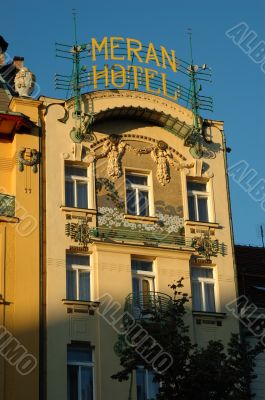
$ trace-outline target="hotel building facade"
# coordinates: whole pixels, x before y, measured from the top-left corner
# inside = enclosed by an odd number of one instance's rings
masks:
[[[69,399],[103,400],[128,398],[130,382],[121,383],[110,378],[119,370],[119,358],[116,349],[118,334],[100,314],[102,297],[107,295],[121,307],[118,315],[127,310],[140,323],[152,310],[167,302],[171,293],[168,285],[183,277],[184,289],[192,298],[188,305],[186,320],[193,341],[203,346],[211,339],[228,342],[231,332],[238,333],[238,322],[224,307],[237,297],[235,269],[223,121],[201,120],[204,139],[198,156],[197,147],[191,147],[189,140],[193,131],[193,112],[167,99],[143,92],[127,90],[104,90],[82,95],[82,112],[88,114],[93,108],[93,120],[81,140],[77,133],[73,99],[65,101],[41,96],[43,131],[42,147],[43,165],[43,265],[44,275],[41,290],[44,294],[46,336],[44,352],[46,356],[41,378],[45,383],[47,400]],[[157,388],[148,372],[140,369],[134,376],[132,395],[133,400],[154,399]]]

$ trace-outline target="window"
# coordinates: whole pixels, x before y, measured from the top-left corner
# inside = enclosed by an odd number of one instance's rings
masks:
[[[133,215],[146,216],[150,215],[150,187],[149,182],[150,176],[146,175],[130,173],[126,173],[126,199],[127,213]]]
[[[133,314],[136,319],[140,318],[141,316],[147,318],[152,315],[153,309],[154,300],[155,282],[155,276],[153,270],[153,261],[150,260],[132,259],[131,263],[132,273],[133,302]]]
[[[142,296],[148,295],[150,291],[153,292],[154,290],[154,280],[153,265],[153,261],[147,260],[136,259],[132,259],[131,264],[132,271],[133,287],[133,294],[137,297],[139,297],[140,293]]]
[[[193,221],[209,222],[209,194],[207,191],[207,183],[198,182],[192,181],[188,181],[187,183],[188,199],[189,219]]]
[[[67,356],[67,400],[94,400],[93,377],[93,367],[94,367],[92,350],[87,346],[76,344],[74,345],[68,345]]]
[[[67,268],[66,275],[67,273],[67,280],[66,284],[67,294],[67,299],[70,300],[91,301],[91,273],[89,265],[90,265],[90,257],[82,255],[75,255],[67,254],[66,260]]]
[[[193,310],[195,311],[216,312],[215,299],[215,283],[213,273],[213,268],[202,268],[192,267],[192,296]]]
[[[152,371],[146,370],[143,368],[139,367],[136,371],[137,394],[137,400],[155,400],[156,396],[159,392],[159,383],[153,381],[154,377],[154,373]]]
[[[88,185],[87,168],[82,168],[84,167],[65,165],[65,204],[67,207],[88,208]]]

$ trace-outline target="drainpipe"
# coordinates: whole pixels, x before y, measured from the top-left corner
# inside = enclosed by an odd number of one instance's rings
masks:
[[[43,119],[41,115],[40,117],[41,123],[39,129],[39,149],[40,153],[39,172],[39,274],[40,278],[39,287],[40,292],[39,295],[39,400],[46,400],[46,329],[45,286],[45,281],[44,277],[46,272],[44,252],[43,247],[45,232],[44,220],[43,216],[44,212],[44,198],[45,192],[43,189],[43,177],[44,173],[43,168],[43,163],[44,159],[43,154],[45,148],[44,145],[44,138],[42,132]]]

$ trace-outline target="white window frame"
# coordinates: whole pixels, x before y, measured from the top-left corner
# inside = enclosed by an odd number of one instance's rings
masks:
[[[140,292],[143,292],[142,285],[143,280],[148,280],[151,288],[150,292],[155,292],[155,279],[154,264],[154,260],[132,258],[131,261],[131,265],[133,260],[138,261],[147,261],[152,263],[152,267],[153,271],[151,273],[150,271],[136,270],[131,269],[132,271],[132,279],[135,278],[137,278],[140,282]]]
[[[67,360],[67,366],[77,366],[78,368],[78,400],[82,400],[81,385],[81,368],[83,367],[87,367],[92,368],[93,386],[93,399],[91,400],[95,400],[95,368],[94,353],[93,349],[91,349],[92,357],[92,361],[90,362],[68,362]]]
[[[86,209],[90,208],[89,207],[90,202],[89,193],[89,180],[88,173],[89,175],[88,167],[86,166],[82,166],[75,164],[71,164],[65,163],[64,169],[64,173],[65,179],[64,178],[65,184],[65,197],[64,195],[65,207],[66,205],[66,182],[73,182],[74,184],[74,204],[68,207],[78,208],[77,201],[78,203],[77,192],[77,182],[85,182],[87,186],[87,205]],[[76,175],[67,175],[66,172],[66,167],[78,168],[81,169],[86,170],[88,176],[84,177]]]
[[[191,277],[192,283],[194,282],[201,283],[202,287],[202,310],[197,310],[193,308],[196,313],[196,311],[209,312],[217,312],[217,311],[219,307],[217,296],[217,283],[215,269],[207,266],[203,267],[192,266],[191,269]],[[214,311],[210,311],[206,310],[205,290],[205,284],[207,284],[208,283],[213,284],[214,286],[214,295],[215,309]],[[192,273],[193,269],[197,269],[201,270],[206,269],[212,270],[213,274],[213,278],[206,278],[204,277],[194,278]],[[192,295],[193,297],[193,292]]]
[[[192,197],[196,200],[194,201],[195,207],[195,222],[200,222],[211,223],[212,221],[212,209],[211,198],[211,194],[209,190],[209,182],[204,181],[187,179],[187,192],[188,200],[187,198],[188,215],[188,219],[190,220],[189,199],[189,197]],[[208,221],[201,221],[199,217],[199,216],[198,198],[206,198],[207,200]],[[205,184],[206,186],[206,190],[205,192],[194,190],[189,190],[188,188],[188,184],[190,183],[194,183]]]
[[[146,390],[145,394],[147,399],[148,400],[150,399],[149,395],[150,397],[149,383],[148,374],[152,373],[152,371],[144,368],[145,367],[139,366],[136,368],[139,370],[143,370],[145,373],[145,386],[144,391],[146,388]],[[159,385],[161,388],[161,383]],[[136,383],[137,385],[137,380]],[[154,383],[153,381],[152,383]]]
[[[85,301],[92,301],[92,273],[91,260],[91,256],[88,254],[84,254],[68,253],[66,257],[69,256],[77,256],[88,257],[89,261],[89,265],[87,266],[76,264],[66,265],[67,272],[68,271],[75,271],[76,273],[76,299],[70,299],[68,300]],[[83,270],[89,272],[90,276],[90,289],[89,287],[90,295],[90,299],[88,300],[80,300],[79,297],[79,271],[80,271]]]
[[[133,215],[141,217],[145,217],[140,215],[139,193],[139,189],[140,190],[148,192],[148,196],[149,214],[145,216],[153,216],[154,214],[153,195],[152,184],[152,180],[151,173],[146,171],[141,171],[125,170],[125,194],[126,200],[125,204],[126,208],[126,212],[128,215],[127,200],[127,189],[132,189],[136,191],[136,214],[131,214],[129,215]],[[133,184],[128,185],[127,182],[127,176],[129,175],[138,176],[147,178],[147,185]]]

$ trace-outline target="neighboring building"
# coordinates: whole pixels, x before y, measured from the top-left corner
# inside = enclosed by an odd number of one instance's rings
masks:
[[[242,324],[242,334],[244,338],[249,344],[254,345],[256,344],[258,340],[263,340],[265,321],[265,249],[262,247],[244,246],[236,245],[235,250],[238,278],[239,304],[239,314],[243,323]],[[257,356],[255,373],[257,377],[253,381],[251,385],[251,390],[255,397],[256,400],[263,400],[265,391],[265,355],[263,351]]]
[[[165,304],[171,292],[167,285],[184,276],[184,291],[193,296],[187,320],[193,341],[203,345],[211,339],[221,339],[225,343],[229,340],[231,332],[238,332],[238,321],[226,311],[225,305],[237,297],[227,176],[226,153],[222,121],[202,120],[205,138],[202,157],[198,159],[187,144],[193,128],[193,115],[191,111],[175,103],[155,95],[129,90],[104,90],[83,95],[82,102],[84,111],[94,109],[93,124],[83,138],[78,137],[74,112],[74,98],[67,101],[42,97],[43,108],[44,208],[45,231],[43,244],[45,277],[42,289],[46,294],[46,322],[47,346],[46,373],[40,378],[47,381],[47,400],[85,399],[90,400],[128,399],[129,382],[121,383],[111,380],[111,375],[119,370],[119,359],[114,350],[118,334],[97,312],[102,296],[108,294],[124,308],[132,313],[137,320],[146,318],[146,298],[154,304]],[[153,397],[156,387],[146,372],[139,370],[133,388],[133,399],[140,400]]]
[[[39,204],[39,184],[40,180],[39,167],[40,132],[39,127],[39,110],[40,102],[28,98],[12,97],[13,90],[0,75],[0,400],[37,400],[39,395],[39,345],[40,251],[39,220],[40,213]]]

